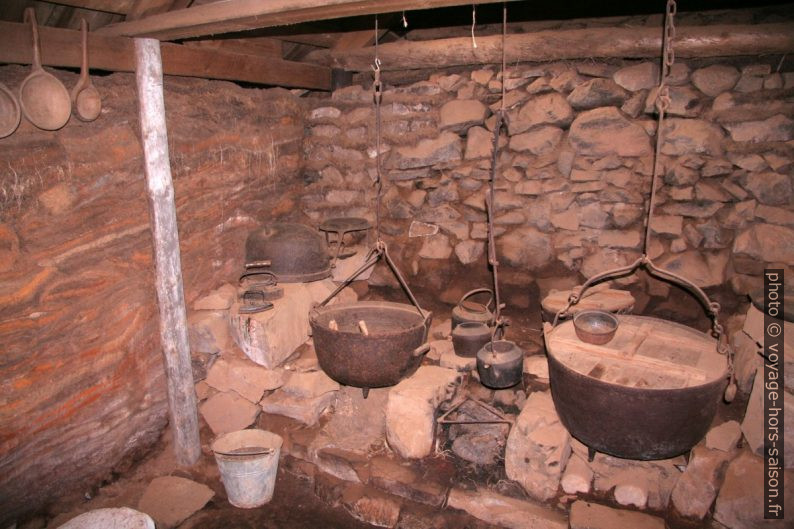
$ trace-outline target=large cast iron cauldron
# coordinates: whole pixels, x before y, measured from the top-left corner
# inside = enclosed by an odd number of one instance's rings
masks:
[[[709,428],[726,385],[728,376],[726,358],[716,352],[716,342],[712,337],[686,326],[653,318],[621,315],[616,337],[606,346],[595,346],[579,341],[570,320],[551,330],[548,326],[545,331],[552,397],[561,420],[571,434],[592,449],[623,458],[646,460],[670,458],[688,451],[703,438]],[[641,346],[637,346],[637,328],[651,328]],[[680,361],[680,369],[672,365],[674,360]],[[629,369],[621,374],[621,364]]]
[[[316,352],[320,366],[327,375],[341,384],[363,388],[365,396],[369,388],[392,386],[413,373],[419,366],[429,347],[425,342],[432,315],[428,311],[425,318],[412,305],[381,301],[363,301],[314,308],[310,314],[310,323]],[[359,324],[363,321],[369,334],[364,334]]]
[[[311,282],[331,276],[330,257],[325,240],[319,232],[305,225],[293,223],[272,223],[250,233],[246,242],[246,268],[260,268],[276,275],[278,283]]]

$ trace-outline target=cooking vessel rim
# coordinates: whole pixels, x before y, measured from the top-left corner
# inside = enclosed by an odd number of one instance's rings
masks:
[[[360,332],[337,330],[333,330],[318,321],[320,315],[336,312],[342,312],[347,309],[369,307],[385,309],[389,311],[401,311],[409,313],[416,317],[416,322],[412,324],[408,327],[388,332],[380,332],[365,336],[368,338],[379,338],[408,333],[426,327],[426,322],[431,318],[431,313],[426,311],[428,315],[427,317],[422,317],[414,306],[404,303],[385,301],[376,301],[370,300],[368,301],[348,302],[312,308],[309,315],[311,324],[316,325],[322,328],[326,331],[337,333],[342,335],[359,336],[364,337]]]
[[[713,384],[721,380],[728,381],[729,370],[727,359],[724,368],[718,377],[714,377],[700,384],[688,386],[683,388],[667,388],[647,387],[639,388],[635,387],[609,383],[583,374],[571,368],[565,363],[557,357],[555,352],[552,348],[546,347],[547,355],[563,368],[577,376],[582,377],[593,383],[613,388],[618,387],[622,391],[639,394],[649,392],[687,391]],[[700,332],[698,330],[676,322],[669,322],[693,330],[691,331]],[[550,331],[549,336],[557,329],[561,327],[563,323]],[[704,335],[708,336],[705,332]]]

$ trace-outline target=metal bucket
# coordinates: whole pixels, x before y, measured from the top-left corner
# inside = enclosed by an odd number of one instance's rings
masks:
[[[279,435],[259,429],[247,429],[224,434],[213,442],[212,448],[230,504],[240,508],[254,508],[268,503],[272,498],[274,490],[280,452],[283,441]]]

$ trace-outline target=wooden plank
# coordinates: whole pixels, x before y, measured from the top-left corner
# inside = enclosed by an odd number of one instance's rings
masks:
[[[589,58],[659,58],[662,33],[658,27],[614,27],[548,31],[508,35],[506,41],[506,57],[508,62],[544,61]],[[741,25],[691,26],[678,27],[675,42],[676,55],[682,58],[792,53],[794,49],[794,22],[769,24]],[[383,70],[405,70],[479,64],[496,64],[502,62],[501,35],[477,37],[477,49],[472,48],[471,39],[465,37],[416,42],[404,41],[384,44],[378,47]],[[374,51],[368,47],[363,49],[331,52],[331,66],[356,71],[368,71]]]
[[[132,7],[135,0],[45,0],[50,3],[60,4],[73,7],[119,14],[127,14]]]
[[[141,20],[120,23],[101,28],[101,34],[112,36],[144,36],[167,40],[179,39],[305,22],[401,11],[476,4],[496,3],[496,0],[394,0],[387,2],[380,0],[274,0],[267,2],[259,0],[229,0],[151,16]]]
[[[198,424],[198,416],[188,337],[174,191],[170,168],[163,88],[163,73],[159,42],[153,39],[136,39],[134,44],[141,133],[155,262],[155,283],[159,308],[161,344],[165,366],[170,419],[177,462],[182,465],[192,465],[199,459],[201,452]]]
[[[320,66],[276,59],[194,48],[175,44],[163,44],[161,51],[165,74],[172,75],[241,81],[278,86],[324,90],[329,90],[331,85],[330,69]],[[134,71],[135,67],[133,44],[131,39],[120,37],[104,37],[91,32],[88,38],[91,67],[111,71]],[[39,26],[43,64],[49,66],[80,67],[80,31]],[[30,28],[25,24],[0,21],[0,63],[30,64],[32,59]]]
[[[277,39],[264,37],[256,37],[245,39],[210,39],[192,40],[182,43],[187,46],[217,50],[224,52],[249,55],[273,57],[281,59],[282,55],[283,45],[282,41]]]
[[[348,50],[361,48],[374,45],[375,37],[374,29],[369,30],[352,31],[342,34],[337,42],[331,48],[335,50]],[[378,35],[379,40],[386,32],[386,30],[379,30]]]
[[[185,9],[190,4],[189,0],[133,0],[133,3],[127,14],[126,20],[136,20],[157,14],[166,12],[175,8]]]
[[[644,367],[652,371],[661,370],[670,374],[682,376],[691,376],[693,380],[706,381],[708,373],[693,367],[682,367],[676,364],[640,355],[635,355],[630,358],[626,357],[621,351],[607,347],[584,343],[577,339],[563,338],[555,335],[552,339],[555,349],[576,354],[598,357],[624,362],[628,365]]]

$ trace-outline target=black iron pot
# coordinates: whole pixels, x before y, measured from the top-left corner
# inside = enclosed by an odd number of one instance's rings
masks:
[[[326,242],[320,233],[305,225],[293,223],[274,223],[258,229],[250,233],[246,242],[246,268],[271,272],[276,276],[279,283],[292,283],[316,281],[331,276],[330,258]]]
[[[573,436],[593,450],[628,459],[645,460],[668,459],[687,452],[704,437],[712,423],[717,407],[727,384],[727,361],[723,372],[700,384],[679,388],[640,387],[623,385],[619,382],[608,382],[578,372],[557,358],[566,352],[552,344],[553,335],[572,323],[566,322],[546,333],[551,394],[560,420]],[[683,339],[710,340],[705,334],[682,325],[666,322],[668,326],[675,328]],[[623,316],[622,321],[653,321],[650,317]]]
[[[422,357],[429,349],[429,345],[425,343],[432,315],[428,311],[425,318],[412,305],[380,301],[363,301],[314,308],[310,314],[310,323],[316,352],[320,366],[329,377],[344,385],[364,388],[366,394],[369,388],[392,386],[414,373],[421,363]],[[368,334],[363,334],[360,324],[364,321]]]
[[[472,322],[461,322],[452,330],[452,339],[454,351],[458,356],[472,358],[476,357],[477,353],[486,343],[490,341],[492,332],[490,327],[486,323]]]
[[[521,382],[523,377],[523,363],[524,353],[514,342],[506,340],[496,340],[485,344],[477,354],[477,368],[481,383],[489,388],[502,389],[514,386]]]
[[[706,385],[680,389],[655,389],[622,387],[596,380],[578,373],[559,362],[552,353],[548,358],[552,397],[561,421],[573,436],[592,449],[618,457],[639,460],[668,459],[687,452],[704,437],[709,428],[726,385],[725,379],[716,380]]]

